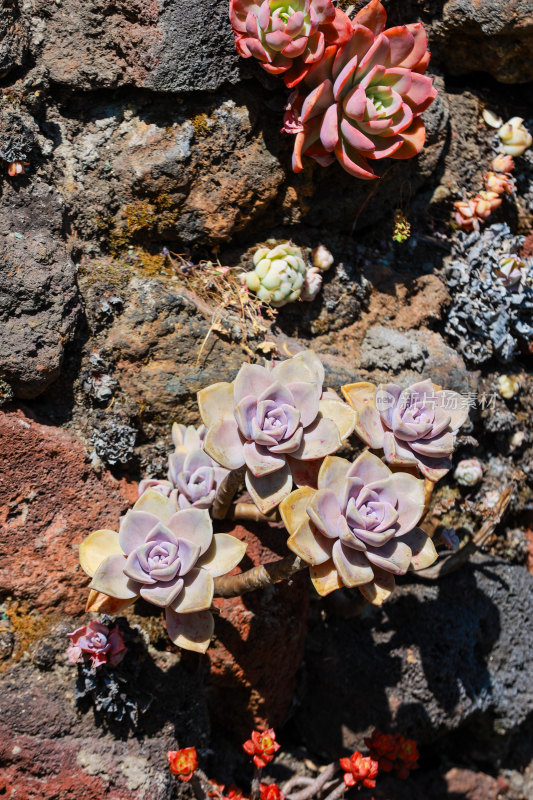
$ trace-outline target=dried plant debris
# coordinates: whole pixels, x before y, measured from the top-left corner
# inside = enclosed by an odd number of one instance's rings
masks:
[[[519,253],[525,237],[512,235],[508,225],[503,222],[486,228],[483,232],[458,233],[452,252],[451,262],[447,268],[447,280],[453,296],[445,331],[462,355],[472,364],[479,365],[495,357],[503,363],[509,363],[515,357],[519,342],[528,345],[533,341],[533,284],[530,273],[513,292],[499,280],[496,273],[500,266],[502,256]]]

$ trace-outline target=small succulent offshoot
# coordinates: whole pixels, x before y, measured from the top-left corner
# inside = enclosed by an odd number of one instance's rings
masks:
[[[477,485],[483,479],[483,468],[480,462],[476,459],[464,459],[458,463],[454,473],[454,478],[459,485],[469,487]]]
[[[301,295],[305,280],[308,266],[300,248],[286,241],[271,248],[266,247],[258,248],[253,257],[254,270],[243,274],[247,287],[261,300],[275,307],[282,307],[288,303],[296,301]]]
[[[506,254],[501,257],[498,265],[495,269],[493,274],[500,282],[504,287],[513,290],[517,290],[519,286],[526,278],[530,271],[529,265],[516,254]]]
[[[168,751],[167,755],[170,771],[178,776],[179,779],[184,782],[190,782],[198,766],[197,750],[193,747],[188,747],[173,751]]]
[[[79,663],[89,660],[93,669],[106,664],[116,666],[121,662],[126,653],[126,647],[120,632],[117,627],[111,629],[96,620],[92,620],[86,625],[80,627],[73,632],[68,634],[71,643],[66,652],[68,658],[71,663]]]
[[[510,156],[517,156],[521,155],[531,146],[533,139],[530,133],[523,124],[523,119],[519,117],[513,117],[498,130],[498,135],[501,141],[500,147],[504,153]]]

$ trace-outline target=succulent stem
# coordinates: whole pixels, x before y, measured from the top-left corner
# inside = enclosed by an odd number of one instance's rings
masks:
[[[330,764],[314,779],[305,778],[302,776],[295,776],[288,781],[282,789],[287,796],[287,800],[307,800],[319,794],[328,783],[339,768],[339,762],[335,761]],[[309,781],[307,786],[294,794],[290,794],[290,789],[294,787],[297,783],[304,781]]]
[[[231,503],[236,493],[244,478],[245,471],[245,467],[232,471],[228,474],[219,487],[211,511],[213,519],[224,519],[228,512]]]
[[[260,794],[260,788],[262,769],[256,766],[254,769],[254,773],[251,784],[250,800],[259,800]]]
[[[238,521],[239,520],[245,520],[259,522],[274,522],[279,521],[279,514],[277,508],[269,514],[263,514],[253,503],[239,502],[230,508],[226,518]]]
[[[256,566],[242,573],[231,576],[222,576],[215,579],[215,596],[222,597],[236,597],[251,591],[257,590],[289,578],[293,575],[307,567],[305,563],[299,557],[292,555],[268,564]]]

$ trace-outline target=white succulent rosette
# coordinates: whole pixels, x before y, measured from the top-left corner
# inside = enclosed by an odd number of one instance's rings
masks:
[[[214,590],[214,578],[228,573],[241,561],[246,549],[245,543],[228,534],[213,534],[212,524],[208,511],[192,507],[178,510],[174,499],[149,488],[142,495],[131,510],[121,519],[118,533],[107,529],[95,531],[83,540],[79,549],[80,565],[92,579],[90,588],[125,605],[141,597],[148,602],[165,609],[167,631],[174,644],[185,649],[205,652],[213,635],[214,621],[210,611]]]
[[[498,135],[501,140],[501,148],[506,155],[515,156],[521,155],[532,145],[533,139],[530,133],[523,124],[523,118],[517,117],[513,117],[498,130]]]
[[[307,265],[300,248],[293,245],[289,242],[280,244],[272,248],[264,247],[258,249],[253,257],[254,270],[244,274],[244,278],[249,290],[256,294],[259,299],[275,307],[280,307],[296,300],[300,297],[307,270]]]

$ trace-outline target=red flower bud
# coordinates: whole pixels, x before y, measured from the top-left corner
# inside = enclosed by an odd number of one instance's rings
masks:
[[[174,751],[168,751],[167,756],[169,763],[171,772],[177,775],[181,781],[190,781],[191,778],[198,766],[197,753],[195,747],[189,747]]]

